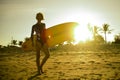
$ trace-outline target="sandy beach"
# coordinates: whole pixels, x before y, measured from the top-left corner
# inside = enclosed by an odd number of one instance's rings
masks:
[[[102,51],[100,48],[95,49],[95,47],[91,47],[94,49],[90,49],[83,47],[79,48],[77,47],[69,49],[67,48],[69,47],[65,47],[62,49],[60,48],[55,50],[51,50],[50,52],[51,56],[50,57],[44,66],[44,73],[41,75],[37,75],[37,72],[35,60],[35,53],[34,51],[30,52],[20,52],[14,53],[16,52],[10,53],[0,53],[0,80],[120,80],[120,51],[119,49],[115,47],[114,49],[110,50],[112,48],[103,49]],[[44,56],[44,54],[42,51],[41,54],[41,60]]]

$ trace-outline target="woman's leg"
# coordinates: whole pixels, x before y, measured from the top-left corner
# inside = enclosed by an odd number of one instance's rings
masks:
[[[43,48],[44,54],[45,52],[45,57],[43,59],[41,63],[41,71],[43,74],[43,70],[42,69],[44,64],[45,64],[49,57],[50,56],[49,51],[46,45],[44,45]]]
[[[36,62],[38,73],[38,74],[42,74],[40,72],[41,67],[40,69],[40,51],[41,47],[39,43],[36,41]]]

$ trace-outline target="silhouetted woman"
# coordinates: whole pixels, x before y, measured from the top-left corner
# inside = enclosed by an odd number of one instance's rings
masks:
[[[36,47],[36,61],[38,73],[39,74],[43,73],[43,69],[42,71],[43,66],[49,57],[50,56],[49,51],[47,45],[47,44],[46,40],[47,42],[46,38],[47,39],[45,34],[47,34],[45,32],[46,28],[45,23],[40,22],[43,20],[44,20],[43,15],[42,13],[37,13],[36,17],[37,23],[32,26],[31,36],[32,44],[32,45]],[[40,52],[42,49],[45,54],[45,57],[43,59],[41,63],[40,62]],[[33,38],[34,32],[35,32],[37,37],[36,38],[36,44],[34,43]]]

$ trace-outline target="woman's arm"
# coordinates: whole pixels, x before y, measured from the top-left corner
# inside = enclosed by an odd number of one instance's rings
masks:
[[[32,46],[34,46],[33,36],[34,32],[34,26],[32,26],[31,34]]]

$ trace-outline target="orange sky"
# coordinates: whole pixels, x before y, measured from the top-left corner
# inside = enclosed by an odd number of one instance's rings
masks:
[[[49,27],[56,24],[63,23],[61,22],[76,21],[80,23],[80,24],[85,23],[90,23],[91,25],[95,25],[102,26],[102,24],[107,23],[109,24],[111,29],[115,29],[114,32],[115,33],[120,33],[120,0],[0,0],[0,44],[5,45],[9,44],[12,37],[17,40],[24,40],[24,39],[27,35],[29,38],[30,34],[32,25],[36,23],[35,16],[37,12],[41,12],[44,14],[46,26]]]

